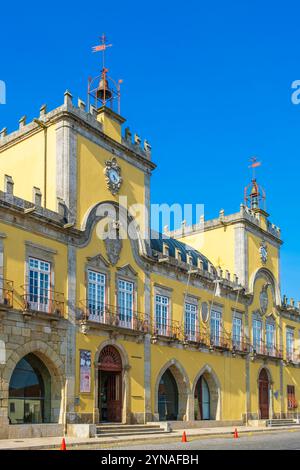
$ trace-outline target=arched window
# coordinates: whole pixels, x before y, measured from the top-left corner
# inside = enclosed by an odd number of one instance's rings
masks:
[[[178,420],[178,389],[176,381],[170,369],[167,369],[161,378],[159,385],[158,392],[158,406],[159,418],[161,421],[170,420]]]
[[[195,393],[195,420],[211,420],[211,413],[210,392],[209,387],[207,381],[203,375],[199,379],[196,386]]]
[[[9,386],[9,411],[8,409],[9,420],[11,424],[37,423],[46,423],[51,421],[51,379],[49,371],[40,359],[33,354],[29,354],[21,359],[14,369]]]

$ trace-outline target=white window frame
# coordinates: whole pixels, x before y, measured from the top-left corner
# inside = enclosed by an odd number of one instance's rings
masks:
[[[158,335],[167,336],[169,335],[170,307],[170,297],[157,293],[155,295],[155,328]]]
[[[265,332],[266,344],[266,349],[268,353],[269,354],[274,355],[276,350],[276,327],[274,322],[272,321],[266,321],[266,328]],[[269,343],[268,339],[268,335],[270,331],[270,327],[272,330],[272,337],[271,346]]]
[[[261,320],[256,318],[253,318],[252,321],[252,341],[254,350],[258,353],[261,353],[262,342],[263,332],[263,324]],[[259,338],[257,338],[256,332],[260,331]],[[257,328],[256,326],[260,325],[260,328]]]
[[[117,282],[118,288],[117,294],[118,316],[118,322],[119,326],[126,328],[132,329],[133,327],[134,306],[135,296],[135,282],[119,277]]]
[[[194,343],[197,339],[198,316],[198,306],[195,304],[187,301],[186,303],[185,301],[185,311],[184,326],[185,334],[186,338],[190,341],[194,341]]]
[[[101,323],[105,322],[105,316],[106,294],[106,275],[98,271],[88,268],[87,273],[87,307],[89,314],[89,320]],[[92,290],[94,293],[94,299],[89,295]]]
[[[28,259],[28,274],[27,299],[30,305],[30,309],[33,310],[42,311],[46,313],[51,313],[51,301],[54,299],[51,299],[51,263],[47,261],[31,256]],[[44,268],[48,265],[48,269]],[[46,284],[45,281],[46,277],[47,279]]]
[[[221,339],[222,319],[222,311],[214,307],[213,307],[211,311],[210,318],[210,339],[216,347],[221,345]],[[215,326],[212,328],[213,324]]]
[[[234,346],[239,349],[241,349],[242,344],[243,330],[243,321],[241,317],[235,314],[234,314],[233,318],[232,329],[232,338],[233,346]],[[239,323],[240,328],[239,329],[239,335],[236,335],[236,328],[235,328],[237,323]]]
[[[295,339],[294,330],[290,328],[286,328],[286,350],[287,358],[293,361],[294,359],[294,349]],[[290,337],[293,340],[291,341],[290,342]]]

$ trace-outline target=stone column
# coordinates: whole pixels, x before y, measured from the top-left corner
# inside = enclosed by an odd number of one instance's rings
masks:
[[[145,417],[144,419],[145,423],[153,420],[152,414],[151,403],[151,333],[145,335],[144,342],[144,386],[145,394],[144,398],[145,402]],[[151,286],[150,273],[145,271],[145,279],[144,288],[145,302],[144,306],[146,318],[148,318],[148,323],[150,328],[151,312]]]
[[[67,216],[69,223],[73,223],[76,221],[77,205],[77,136],[75,130],[74,130],[70,121],[66,119],[61,121],[57,124],[56,131],[56,197],[65,202],[68,212]]]
[[[248,286],[248,253],[247,234],[246,229],[244,224],[240,223],[235,226],[234,230],[235,230],[234,234],[235,252],[235,274],[237,275],[240,282],[247,290]]]
[[[284,394],[284,364],[282,359],[280,362],[280,405],[281,416],[282,418],[285,413]],[[279,316],[279,347],[282,352],[283,350],[283,325],[282,318],[283,317]]]
[[[251,361],[249,355],[250,354],[248,354],[245,359],[245,365],[246,379],[245,383],[246,391],[246,422],[247,422],[251,413],[251,402],[250,381]],[[248,340],[250,340],[249,318],[249,310],[248,306],[246,306],[245,315],[245,335]]]
[[[74,423],[76,419],[75,408],[75,385],[76,363],[76,248],[70,245],[68,247],[68,286],[67,290],[68,294],[68,323],[66,343],[67,343],[66,358],[66,364],[65,371],[66,375],[65,394],[65,423]]]

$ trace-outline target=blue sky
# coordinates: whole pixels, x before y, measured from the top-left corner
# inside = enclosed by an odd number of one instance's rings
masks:
[[[114,46],[108,53],[108,64],[112,75],[123,80],[122,113],[132,129],[151,142],[153,149],[153,158],[158,167],[152,178],[152,203],[204,203],[206,217],[215,217],[222,207],[226,214],[237,211],[243,199],[243,188],[249,181],[248,159],[255,154],[264,162],[258,176],[267,193],[267,207],[273,222],[281,227],[285,243],[282,250],[282,292],[299,299],[300,257],[299,243],[300,219],[298,215],[300,161],[299,157],[300,107],[291,104],[291,83],[300,78],[299,44],[300,38],[300,5],[295,1],[244,0],[207,2],[191,0],[185,2],[154,0],[150,2],[131,1],[97,2],[87,4],[53,1],[49,4],[34,2],[2,3],[0,14],[1,19],[0,40],[1,47],[0,78],[7,83],[7,104],[0,107],[0,128],[7,126],[10,132],[17,127],[19,118],[26,113],[29,120],[37,115],[40,105],[46,101],[50,109],[62,104],[64,90],[69,88],[76,100],[78,96],[85,100],[88,76],[97,74],[100,57],[90,51],[103,31]]]

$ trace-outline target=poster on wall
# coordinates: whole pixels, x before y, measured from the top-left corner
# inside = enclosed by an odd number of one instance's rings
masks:
[[[91,389],[91,351],[85,350],[80,350],[80,392],[83,393],[90,393]]]

